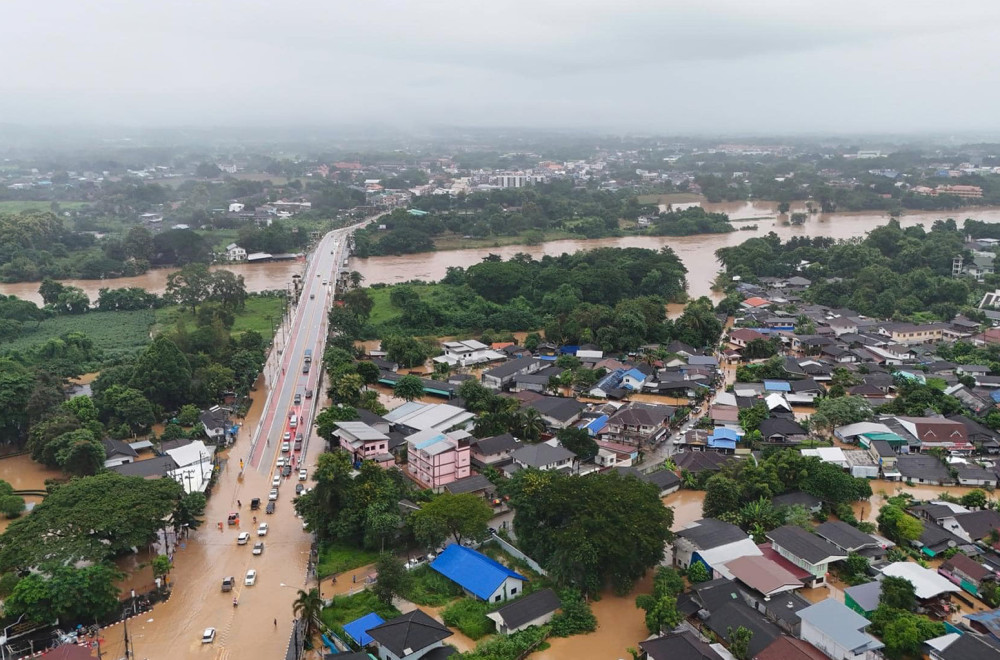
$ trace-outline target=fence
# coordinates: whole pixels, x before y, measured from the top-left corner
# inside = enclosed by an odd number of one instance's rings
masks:
[[[509,554],[521,560],[526,562],[529,567],[536,572],[542,575],[547,575],[547,572],[541,568],[539,564],[515,547],[497,535],[493,533],[493,540],[499,544],[501,548],[505,550]]]

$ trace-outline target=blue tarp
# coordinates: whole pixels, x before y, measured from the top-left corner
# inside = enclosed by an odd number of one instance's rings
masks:
[[[481,599],[488,600],[509,576],[523,581],[527,579],[492,559],[476,551],[457,544],[450,544],[444,550],[430,565],[432,569],[440,573]]]
[[[344,625],[343,628],[345,633],[361,646],[365,646],[373,641],[372,637],[367,634],[367,631],[386,622],[376,613],[372,612],[368,614]]]
[[[772,380],[764,380],[763,384],[766,391],[781,392],[791,392],[791,386],[788,381]]]
[[[569,354],[576,355],[579,349],[579,346],[571,345],[567,345],[559,347],[559,352],[562,354]]]

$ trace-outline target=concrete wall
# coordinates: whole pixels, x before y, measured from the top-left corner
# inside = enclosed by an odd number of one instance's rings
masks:
[[[526,562],[531,569],[542,575],[547,575],[547,572],[543,569],[532,559],[515,547],[500,537],[494,534],[491,539],[499,544],[498,545],[509,554]]]

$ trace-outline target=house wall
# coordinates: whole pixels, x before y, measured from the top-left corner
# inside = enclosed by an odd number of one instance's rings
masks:
[[[431,488],[436,490],[453,481],[470,476],[470,448],[467,446],[445,451],[435,455],[430,455],[422,451],[408,451],[408,469],[411,475]]]
[[[813,577],[812,586],[817,586],[825,582],[825,578],[828,568],[828,564],[814,565],[795,555],[789,552],[777,544],[772,542],[773,549],[781,556],[787,559],[800,568],[809,572]]]
[[[496,612],[487,613],[487,616],[495,621],[497,630],[500,634],[508,634],[522,630],[532,626],[539,626],[548,623],[555,614],[555,610],[536,618],[521,625],[515,628],[509,628],[503,624],[501,617]]]
[[[812,644],[834,660],[880,660],[881,654],[877,651],[868,651],[860,654],[856,654],[842,646],[835,640],[819,630],[807,621],[801,621],[801,639]]]
[[[512,577],[507,577],[504,581],[491,595],[488,602],[493,603],[504,602],[509,599],[520,596],[522,593],[524,582]]]
[[[673,564],[682,568],[687,569],[690,564],[692,556],[696,549],[694,545],[685,539],[679,537],[674,541],[673,548]]]

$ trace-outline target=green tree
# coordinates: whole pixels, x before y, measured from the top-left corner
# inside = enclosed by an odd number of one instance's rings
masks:
[[[381,374],[380,370],[373,362],[367,361],[360,361],[355,366],[357,372],[362,378],[365,385],[373,385],[378,382],[378,380]]]
[[[232,310],[240,310],[244,309],[247,296],[247,292],[243,275],[237,275],[231,271],[222,269],[211,273],[209,283],[209,292],[206,298],[219,302],[224,308]]]
[[[165,297],[173,303],[190,308],[193,313],[197,310],[197,306],[209,298],[212,292],[213,276],[204,263],[190,263],[179,270],[168,274],[167,279]]]
[[[987,506],[988,499],[984,491],[980,489],[975,489],[962,496],[961,501],[962,506],[974,509],[981,509]]]
[[[5,610],[8,615],[16,617],[23,615],[33,622],[46,624],[56,621],[71,625],[78,622],[87,622],[107,616],[119,608],[118,589],[114,584],[120,573],[108,565],[100,564],[94,566],[79,568],[66,566],[57,568],[49,575],[32,574],[20,580],[5,603]]]
[[[207,500],[205,494],[198,492],[191,492],[183,495],[178,499],[171,518],[175,532],[180,532],[183,528],[196,529],[203,524]]]
[[[414,338],[400,335],[391,335],[382,340],[382,347],[386,352],[389,360],[407,368],[422,366],[429,356],[428,347]]]
[[[331,399],[340,404],[355,406],[360,402],[361,392],[363,385],[362,377],[358,374],[353,372],[338,372],[330,375],[330,385],[328,392]]]
[[[853,396],[843,396],[835,398],[823,398],[816,404],[816,411],[810,418],[812,428],[818,430],[831,430],[836,427],[869,420],[872,416],[871,407],[863,397]]]
[[[599,449],[597,444],[586,429],[580,429],[572,427],[568,427],[557,431],[557,438],[562,446],[575,454],[579,460],[583,461],[588,460],[596,455]]]
[[[743,503],[742,488],[738,482],[722,474],[715,474],[706,481],[706,493],[703,503],[703,518],[718,518],[729,512],[737,511]]]
[[[63,408],[73,413],[83,423],[94,421],[98,418],[98,411],[96,406],[92,397],[85,395],[78,395],[61,404]]]
[[[737,660],[750,660],[750,650],[749,646],[753,636],[753,632],[749,629],[739,625],[735,630],[731,627],[726,628],[730,651]]]
[[[328,442],[332,441],[334,434],[337,429],[336,422],[349,421],[358,419],[358,414],[355,408],[337,404],[324,409],[316,417],[315,422],[317,434]]]
[[[186,357],[179,349],[176,344],[164,335],[160,335],[140,354],[136,362],[134,374],[129,386],[138,390],[150,401],[167,409],[174,409],[186,402],[192,376],[192,369]]]
[[[42,298],[45,305],[50,306],[55,305],[60,295],[64,289],[64,285],[57,281],[47,277],[42,280],[38,290]]]
[[[769,417],[769,413],[767,405],[763,401],[758,401],[752,407],[739,410],[738,415],[740,424],[745,433],[749,433],[758,429],[761,423]]]
[[[393,395],[407,401],[412,401],[423,396],[424,392],[424,387],[419,377],[410,374],[402,377],[397,381],[393,389]]]
[[[298,595],[292,606],[294,615],[305,624],[305,635],[306,639],[311,639],[314,633],[321,613],[323,608],[323,602],[318,589],[314,588],[307,592],[303,590],[299,590]]]
[[[151,402],[139,390],[119,385],[113,385],[103,392],[100,396],[97,404],[100,418],[110,426],[127,425],[132,433],[138,433],[148,428],[156,421]]]
[[[534,443],[539,441],[546,428],[545,422],[540,412],[533,408],[528,407],[520,410],[515,414],[514,420],[515,434],[521,439],[527,442]]]
[[[183,426],[190,427],[198,423],[200,416],[200,410],[197,406],[190,404],[184,404],[178,413],[177,418],[178,423]]]
[[[906,611],[913,611],[916,606],[916,600],[915,587],[910,581],[905,578],[892,576],[885,576],[881,583],[881,591],[879,601],[880,606]]]
[[[379,600],[388,606],[392,605],[394,598],[402,596],[408,592],[411,577],[402,560],[393,553],[382,553],[376,562],[375,567],[377,579],[371,590]]]
[[[657,569],[654,579],[652,594],[642,594],[636,598],[636,606],[646,611],[646,624],[650,634],[658,634],[665,630],[673,629],[684,619],[683,614],[677,610],[676,598],[684,589],[684,580],[674,569],[662,566]]]
[[[705,565],[700,561],[691,564],[687,570],[687,579],[693,584],[709,581],[712,577]]]
[[[94,437],[89,430],[81,429],[59,437],[67,439],[55,455],[60,468],[64,471],[75,476],[84,476],[93,475],[103,469],[106,458],[106,451],[102,443]],[[73,436],[71,440],[66,436]]]
[[[151,560],[151,567],[154,578],[164,579],[169,573],[172,567],[170,559],[167,555],[159,554]]]
[[[481,540],[487,536],[488,523],[493,515],[493,511],[483,498],[472,494],[442,494],[422,506],[420,510],[411,514],[409,518],[417,540],[427,547],[435,547],[441,544],[450,536],[454,542],[460,544],[465,539]]]
[[[918,540],[923,532],[923,523],[916,518],[906,513],[901,507],[888,503],[883,505],[877,517],[878,526],[880,531],[892,540],[901,545],[909,545],[911,541]]]

